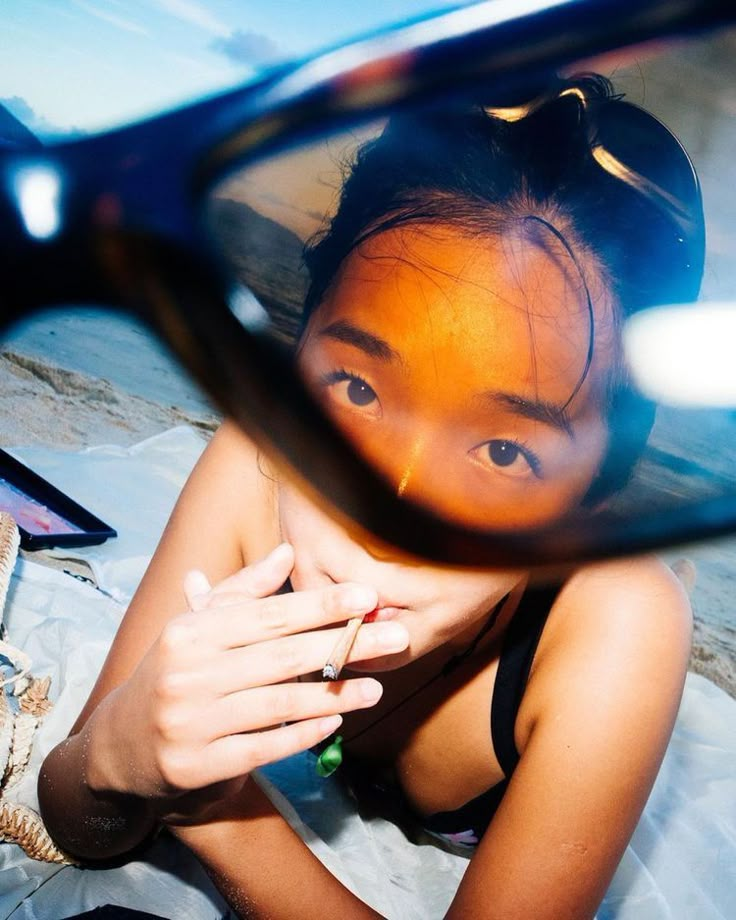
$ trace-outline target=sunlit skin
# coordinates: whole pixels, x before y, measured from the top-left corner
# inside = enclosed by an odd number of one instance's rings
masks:
[[[482,528],[529,528],[553,522],[577,508],[602,460],[607,438],[601,393],[612,358],[610,344],[611,310],[595,271],[586,265],[586,280],[593,297],[595,332],[593,363],[573,401],[569,401],[584,371],[591,330],[580,274],[571,259],[551,236],[541,243],[513,232],[500,237],[474,238],[445,227],[402,227],[371,237],[348,257],[309,324],[300,349],[299,364],[318,397],[371,462],[384,473],[399,495],[415,500],[456,521]]]

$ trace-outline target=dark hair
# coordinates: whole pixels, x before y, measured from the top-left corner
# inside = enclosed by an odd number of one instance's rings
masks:
[[[583,267],[592,260],[614,297],[617,319],[658,303],[690,301],[697,296],[702,274],[704,239],[702,204],[694,175],[695,198],[686,204],[685,227],[641,189],[604,169],[593,155],[599,123],[635,121],[638,134],[651,123],[659,147],[664,136],[690,164],[676,140],[657,120],[615,95],[609,81],[597,75],[583,75],[548,86],[541,103],[524,108],[519,118],[485,106],[464,104],[393,116],[379,137],[361,146],[342,188],[339,206],[328,227],[305,247],[304,259],[310,275],[303,322],[323,299],[345,258],[365,240],[389,229],[410,224],[457,226],[464,234],[498,235],[514,227],[539,243],[544,231],[561,243],[580,273],[591,319],[589,356],[577,390],[588,372],[593,344],[593,310]],[[654,406],[634,391],[619,363],[608,382],[606,399],[609,433],[607,454],[585,500],[592,504],[624,486],[642,450],[654,420]],[[650,138],[623,139],[620,157],[627,166],[628,146],[637,164]],[[647,162],[655,163],[660,175],[667,166],[667,150],[649,149]],[[665,191],[671,186],[669,175],[664,178]]]

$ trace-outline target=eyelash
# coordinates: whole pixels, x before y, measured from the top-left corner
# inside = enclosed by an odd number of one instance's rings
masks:
[[[320,383],[324,386],[329,386],[339,382],[357,380],[369,386],[366,380],[359,374],[347,371],[345,368],[338,368],[321,376]]]

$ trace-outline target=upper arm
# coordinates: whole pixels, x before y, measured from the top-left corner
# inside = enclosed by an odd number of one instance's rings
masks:
[[[226,421],[214,436],[196,465],[183,489],[146,573],[127,610],[96,684],[72,731],[77,732],[102,699],[113,689],[127,679],[157,637],[168,620],[187,609],[182,585],[186,572],[193,568],[203,570],[213,585],[243,565],[243,534],[246,523],[258,528],[266,519],[264,491],[269,485],[259,471],[255,446],[232,424]]]
[[[574,577],[557,600],[540,646],[520,715],[522,726],[521,757],[505,796],[470,865],[448,916],[564,918],[592,916],[601,900],[642,811],[661,762],[678,709],[690,646],[691,618],[688,601],[676,580],[655,561],[642,559],[591,566]]]

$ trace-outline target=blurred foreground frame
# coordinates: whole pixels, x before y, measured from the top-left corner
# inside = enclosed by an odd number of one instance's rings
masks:
[[[420,558],[467,566],[554,566],[727,533],[736,528],[736,490],[635,518],[583,517],[530,533],[481,532],[450,523],[398,497],[356,453],[307,393],[286,351],[237,319],[228,305],[232,284],[208,235],[200,210],[207,191],[236,164],[253,163],[319,136],[386,115],[392,109],[465,94],[482,84],[488,95],[508,103],[527,98],[554,70],[628,47],[706,32],[735,21],[733,4],[698,0],[570,0],[555,3],[495,1],[465,7],[410,24],[274,71],[249,86],[130,127],[44,150],[24,150],[22,144],[0,155],[0,285],[4,325],[41,307],[57,304],[103,303],[138,314],[167,342],[182,363],[228,414],[335,509],[344,522]],[[24,227],[15,180],[25,166],[42,167],[60,179],[58,231],[40,239]]]

